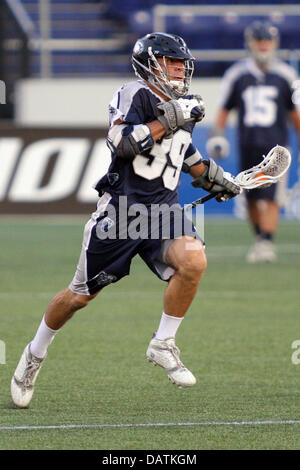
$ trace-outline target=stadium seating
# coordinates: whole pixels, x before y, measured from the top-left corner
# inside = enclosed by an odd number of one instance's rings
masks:
[[[222,50],[242,50],[244,46],[243,32],[246,26],[255,19],[269,19],[276,23],[281,33],[281,48],[286,49],[300,49],[300,10],[298,15],[276,12],[276,5],[287,7],[287,2],[277,0],[251,1],[239,1],[238,5],[251,5],[254,12],[250,15],[238,14],[235,9],[237,2],[233,0],[208,0],[204,2],[197,0],[165,0],[160,2],[153,0],[116,0],[112,1],[88,0],[51,0],[50,35],[51,40],[62,40],[52,49],[52,74],[60,76],[77,76],[81,74],[85,76],[127,74],[131,72],[131,65],[128,57],[135,40],[155,28],[154,7],[159,4],[178,6],[216,6],[216,14],[201,14],[196,11],[191,12],[187,9],[184,13],[171,12],[164,17],[164,31],[183,36],[190,48],[196,51],[197,58],[201,59],[201,51],[220,51],[220,57],[213,60],[206,57],[196,63],[195,73],[204,76],[219,76],[231,62],[221,57]],[[39,32],[39,0],[21,0]],[[40,63],[39,50],[32,53],[32,75],[40,74]],[[255,5],[273,5],[269,15],[262,16],[255,13]],[[92,40],[91,46],[78,47],[78,41]],[[64,40],[76,40],[77,44],[72,51]],[[298,5],[300,0],[290,0],[289,5]],[[217,7],[223,7],[222,13],[217,13]],[[226,11],[223,5],[227,5]]]
[[[52,74],[62,76],[73,76],[84,75],[92,76],[111,72],[111,74],[128,72],[129,63],[128,51],[127,23],[111,16],[107,3],[95,0],[50,0],[50,40],[62,40],[55,44],[51,54],[52,62]],[[24,6],[40,34],[40,8],[38,0],[21,0]],[[39,75],[41,70],[40,65],[40,57],[39,50],[32,51],[31,70],[33,76]],[[90,45],[85,42],[83,50],[77,43],[82,40],[93,40],[97,42]],[[73,50],[64,40],[77,40]]]
[[[103,38],[109,38],[113,31],[113,24],[109,21],[101,18],[101,6],[100,2],[93,1],[84,2],[80,1],[72,2],[65,2],[51,1],[51,37],[62,39],[69,38],[76,39],[80,38],[85,39],[92,38],[96,39]],[[39,27],[39,5],[37,0],[28,0],[25,5],[27,10],[37,27]]]

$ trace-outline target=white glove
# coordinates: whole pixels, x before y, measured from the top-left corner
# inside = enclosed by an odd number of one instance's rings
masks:
[[[182,111],[185,122],[190,122],[192,121],[199,122],[204,118],[205,114],[205,108],[204,103],[200,95],[193,95],[195,96],[191,99],[187,99],[183,98],[178,99],[177,102],[180,106]]]
[[[208,154],[211,158],[224,159],[228,157],[230,149],[229,143],[227,139],[225,137],[221,136],[215,136],[210,138],[209,138],[206,143],[206,150]]]
[[[170,100],[170,101],[158,104],[158,108],[162,113],[162,115],[158,116],[158,119],[163,125],[166,130],[167,135],[173,131],[187,123],[192,121],[199,122],[204,118],[205,114],[205,110],[204,103],[202,99],[199,95],[194,95],[193,98],[181,98],[177,100]]]
[[[224,172],[223,168],[216,164],[214,160],[210,159],[211,160],[201,160],[207,167],[203,174],[195,178],[192,182],[192,186],[202,188],[212,193],[219,193],[216,199],[219,202],[226,201],[237,195],[241,193],[242,189],[240,187],[236,182],[234,176],[227,172]]]

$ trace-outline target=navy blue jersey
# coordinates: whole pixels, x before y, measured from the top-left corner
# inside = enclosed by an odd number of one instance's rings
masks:
[[[128,204],[139,203],[148,204],[161,204],[165,203],[171,205],[179,200],[177,190],[179,183],[181,169],[184,161],[189,167],[201,162],[201,156],[192,143],[192,133],[195,123],[189,123],[179,128],[168,138],[164,137],[154,143],[153,147],[136,156],[132,161],[116,157],[112,150],[112,162],[106,175],[99,181],[95,187],[100,193],[107,192],[112,195],[113,200],[117,200],[118,196],[127,196]],[[125,84],[115,93],[109,107],[111,129],[119,119],[127,125],[130,132],[130,126],[149,123],[157,119],[158,114],[157,105],[163,100],[150,89],[144,81],[140,80]]]
[[[285,63],[277,59],[273,60],[265,73],[257,66],[253,58],[250,57],[237,62],[227,70],[223,78],[222,87],[221,106],[227,110],[236,109],[238,113],[238,119],[239,141],[241,146],[256,147],[274,146],[277,144],[286,146],[288,137],[288,113],[295,108],[292,98],[293,91],[292,84],[297,78],[295,70]]]

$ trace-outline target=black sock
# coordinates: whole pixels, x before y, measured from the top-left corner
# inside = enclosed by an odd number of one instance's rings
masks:
[[[257,236],[261,235],[261,231],[259,226],[260,225],[256,224],[253,226],[254,230],[254,231]]]
[[[273,236],[274,234],[270,232],[261,232],[260,235],[260,237],[264,240],[272,241],[273,240]]]

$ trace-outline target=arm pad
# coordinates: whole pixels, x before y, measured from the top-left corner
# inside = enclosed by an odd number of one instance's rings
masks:
[[[140,154],[154,145],[154,141],[152,137],[150,129],[147,125],[140,124],[138,125],[118,125],[112,127],[108,134],[107,140],[107,144],[110,149],[117,157],[129,160],[133,160],[136,155]]]

